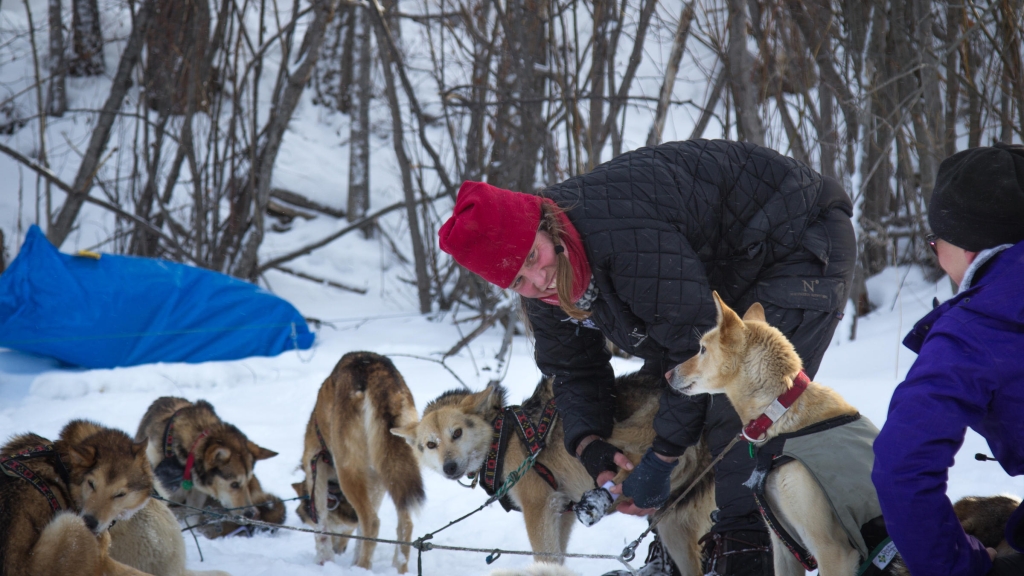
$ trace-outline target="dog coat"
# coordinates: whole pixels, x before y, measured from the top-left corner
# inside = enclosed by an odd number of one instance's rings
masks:
[[[881,518],[882,514],[871,476],[874,457],[872,445],[879,431],[870,420],[857,414],[831,419],[794,432],[779,435],[758,448],[756,453],[757,465],[747,485],[752,489],[766,519],[776,533],[805,565],[813,560],[793,526],[772,512],[764,495],[765,480],[772,469],[792,460],[798,460],[808,469],[825,494],[833,511],[839,519],[851,545],[858,551],[862,562],[878,557],[876,550],[887,538]],[[889,562],[883,560],[874,564],[882,570]],[[894,547],[881,555],[885,558],[891,557],[894,552]]]

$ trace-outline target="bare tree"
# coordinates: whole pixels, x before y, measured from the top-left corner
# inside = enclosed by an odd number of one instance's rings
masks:
[[[748,21],[746,0],[728,0],[729,28],[729,41],[727,59],[728,78],[736,108],[736,126],[739,140],[765,145],[764,132],[757,106],[759,87],[751,83],[753,60],[747,48],[747,35]]]
[[[373,63],[372,54],[372,21],[367,7],[354,7],[352,13],[352,65],[355,69],[354,81],[349,88],[352,113],[350,135],[349,185],[347,204],[347,218],[350,223],[365,217],[370,205],[370,107],[372,95],[371,68]],[[366,227],[363,231],[368,238],[372,231],[372,227]]]
[[[48,0],[49,37],[47,66],[50,77],[46,109],[48,114],[59,117],[63,115],[67,108],[66,83],[67,70],[66,66],[62,14],[62,0]]]
[[[100,75],[105,72],[105,62],[103,52],[103,41],[100,24],[100,14],[97,0],[72,0],[72,8],[73,18],[72,27],[73,49],[74,55],[69,64],[69,73],[75,76],[91,76]]]

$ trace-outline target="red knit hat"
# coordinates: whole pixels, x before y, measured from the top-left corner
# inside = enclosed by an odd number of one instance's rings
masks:
[[[441,249],[455,258],[461,265],[501,288],[508,288],[522,266],[535,240],[541,217],[541,197],[501,189],[486,183],[465,181],[460,188],[452,215],[439,230],[439,244]]]

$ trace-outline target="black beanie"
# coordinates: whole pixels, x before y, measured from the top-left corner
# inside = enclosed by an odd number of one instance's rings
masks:
[[[937,237],[963,249],[975,252],[1003,244],[1014,244],[1024,239],[1024,146],[1012,146],[998,143],[991,147],[981,147],[962,151],[943,160],[937,173],[935,186],[928,209],[928,219],[931,230]]]

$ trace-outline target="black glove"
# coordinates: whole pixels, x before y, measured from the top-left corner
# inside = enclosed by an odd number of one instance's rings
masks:
[[[580,455],[579,459],[589,474],[596,480],[598,475],[605,471],[610,471],[617,472],[618,467],[614,462],[614,455],[622,451],[601,439],[595,439],[586,446]]]
[[[668,499],[670,492],[670,474],[679,461],[667,462],[658,457],[653,450],[649,449],[630,475],[622,484],[623,495],[633,498],[634,504],[640,508],[658,508]]]

